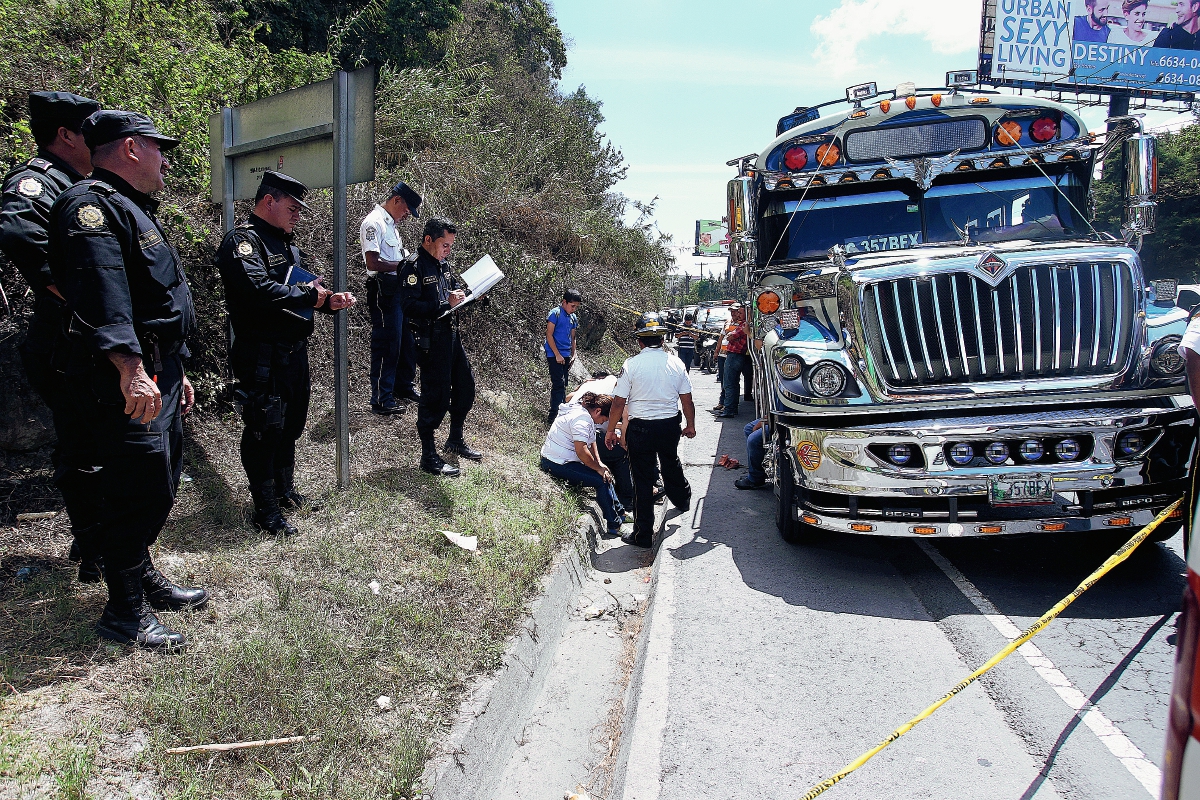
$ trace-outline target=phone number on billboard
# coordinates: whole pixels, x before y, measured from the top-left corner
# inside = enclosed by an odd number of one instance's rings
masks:
[[[1153,63],[1154,66],[1173,68],[1183,68],[1200,69],[1200,58],[1188,58],[1176,56],[1164,57]]]
[[[1175,73],[1165,73],[1159,78],[1158,83],[1164,84],[1183,85],[1195,86],[1200,85],[1200,75],[1195,74]]]

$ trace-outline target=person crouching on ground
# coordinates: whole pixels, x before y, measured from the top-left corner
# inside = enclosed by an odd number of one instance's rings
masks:
[[[551,380],[551,395],[548,422],[552,424],[558,414],[559,407],[565,401],[567,380],[571,363],[575,353],[576,330],[578,326],[577,311],[582,302],[581,294],[576,289],[566,289],[563,294],[562,303],[548,313],[544,348]]]
[[[765,452],[765,442],[770,433],[769,427],[765,419],[760,419],[746,425],[744,431],[746,438],[747,467],[749,472],[735,481],[736,489],[749,490],[767,488],[768,484],[764,468]]]
[[[628,422],[627,411],[625,415],[596,426],[597,433],[596,440],[601,461],[613,474],[613,486],[619,502],[627,511],[632,511],[634,504],[634,492],[628,454],[622,444],[617,444],[610,448],[602,445],[610,428],[615,428],[619,438]],[[605,371],[593,372],[591,379],[580,385],[567,399],[566,403],[578,403],[579,399],[589,392],[599,395],[612,395],[615,389],[618,378]]]
[[[576,403],[564,406],[562,413],[557,415],[541,450],[540,469],[555,477],[595,488],[599,505],[606,522],[608,535],[619,536],[623,519],[623,509],[618,502],[613,489],[613,474],[601,462],[596,443],[595,427],[608,422],[613,399],[610,395],[599,395],[589,392],[581,396]]]

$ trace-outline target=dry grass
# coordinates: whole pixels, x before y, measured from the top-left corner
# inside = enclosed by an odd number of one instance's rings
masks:
[[[459,480],[440,480],[419,472],[413,412],[397,419],[371,416],[356,385],[352,401],[353,484],[347,492],[333,491],[332,398],[318,384],[299,460],[297,485],[325,502],[322,510],[296,516],[302,534],[289,540],[265,537],[249,526],[250,501],[236,451],[241,426],[233,417],[211,414],[189,421],[184,481],[178,503],[156,549],[156,563],[171,576],[209,588],[214,600],[203,612],[165,616],[192,638],[182,655],[158,655],[102,644],[91,630],[106,597],[102,586],[79,586],[65,557],[69,536],[65,516],[0,532],[0,674],[6,696],[0,702],[0,797],[166,796],[184,798],[411,798],[433,742],[448,724],[468,676],[497,667],[505,643],[556,553],[572,534],[579,500],[535,469],[545,391],[540,372],[532,368],[509,384],[518,397],[507,412],[480,398],[468,421],[467,438],[488,455],[482,465],[467,463]],[[165,755],[167,747],[319,733],[318,742],[206,757]],[[18,493],[46,484],[45,473],[12,471],[7,476]],[[439,530],[477,535],[480,552],[471,554],[448,543]],[[393,698],[393,710],[380,712],[374,701],[383,694]],[[615,349],[603,361],[620,359]]]

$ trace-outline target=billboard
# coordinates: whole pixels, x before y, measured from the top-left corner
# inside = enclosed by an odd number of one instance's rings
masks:
[[[1136,96],[1182,99],[1200,90],[1200,0],[985,0],[980,59],[980,78],[983,83],[1096,94],[1126,93]]]
[[[696,220],[696,239],[695,256],[727,256],[729,252],[729,238],[724,220]]]

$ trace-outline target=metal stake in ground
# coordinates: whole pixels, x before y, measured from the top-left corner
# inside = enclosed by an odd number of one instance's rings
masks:
[[[816,785],[800,799],[813,800],[862,766],[873,757],[931,715],[952,698],[960,693],[1010,655],[1044,628],[1064,610],[1116,566],[1125,561],[1140,544],[1183,503],[1181,498],[1162,511],[1155,519],[1136,534],[1084,580],[1068,595],[1043,615],[1019,637],[1004,648],[983,665],[922,712],[895,730],[877,745],[853,761],[840,771]]]

